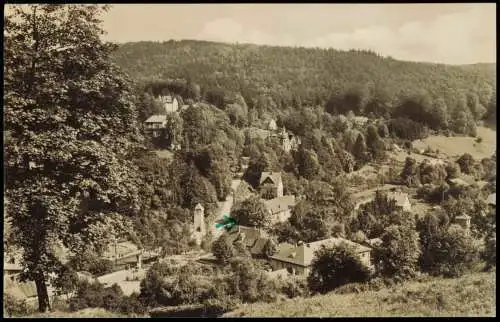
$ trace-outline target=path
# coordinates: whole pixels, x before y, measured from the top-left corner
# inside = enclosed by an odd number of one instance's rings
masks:
[[[216,229],[215,226],[216,221],[222,219],[224,215],[229,216],[232,205],[233,205],[234,195],[242,179],[233,179],[231,183],[231,192],[228,196],[225,201],[220,203],[218,208],[216,211],[215,221],[210,223],[209,229],[213,236],[214,241],[222,234],[224,230],[222,229]]]

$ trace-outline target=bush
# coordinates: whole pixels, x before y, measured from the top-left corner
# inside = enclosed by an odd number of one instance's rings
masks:
[[[266,274],[256,267],[252,260],[245,258],[237,258],[231,261],[231,269],[233,273],[226,277],[225,281],[227,286],[227,294],[229,295],[238,297],[243,303],[251,303],[259,301],[268,302],[276,301],[277,297],[277,286],[275,282],[269,278],[268,278]]]
[[[319,250],[315,252],[315,257],[313,261],[311,271],[307,279],[309,288],[313,292],[326,293],[340,286],[348,283],[368,281],[371,275],[368,267],[365,266],[355,251],[352,247],[344,244],[339,246],[329,246],[331,247],[322,246]]]
[[[71,298],[69,305],[70,311],[76,311],[91,307],[103,307],[103,302],[104,286],[98,282],[90,283],[86,281],[79,281],[77,288],[77,291],[75,296]]]
[[[483,258],[486,262],[486,270],[488,270],[495,266],[496,266],[496,233],[494,232],[485,236],[485,248],[482,255]]]
[[[4,315],[8,317],[22,316],[26,316],[34,312],[34,309],[27,305],[26,301],[18,299],[4,292],[3,297],[3,303]]]
[[[391,225],[385,229],[383,235],[381,236],[382,242],[381,246],[376,247],[374,257],[377,264],[377,269],[383,276],[398,279],[406,279],[414,277],[417,271],[419,257],[421,252],[419,243],[418,234],[412,225]]]
[[[116,269],[112,260],[100,258],[96,255],[92,253],[87,253],[82,255],[71,257],[68,263],[68,267],[75,271],[85,271],[89,272],[95,276],[101,276],[112,272]]]
[[[212,245],[212,252],[213,254],[221,264],[227,264],[231,258],[235,256],[236,255],[236,251],[233,245],[230,241],[227,236],[227,234],[222,234]]]
[[[432,216],[427,216],[428,223],[420,226],[420,240],[422,245],[421,264],[422,270],[434,276],[441,275],[447,277],[459,277],[469,270],[477,259],[478,251],[475,241],[466,230],[459,226],[454,224],[449,226],[445,223],[438,223],[438,219]]]
[[[118,304],[119,304],[117,308],[120,313],[126,314],[135,313],[140,314],[144,314],[146,311],[146,309],[142,302],[141,302],[139,298],[139,294],[135,293],[134,293],[129,296],[125,296],[121,297],[121,299]]]
[[[83,281],[79,283],[76,295],[69,300],[69,310],[73,312],[88,308],[102,308],[108,311],[125,314],[138,313],[142,314],[146,311],[143,305],[139,300],[139,296],[135,293],[129,296],[124,295],[120,287],[116,284],[110,287],[106,288],[98,282],[90,283]]]
[[[237,308],[241,302],[237,299],[232,297],[226,297],[221,299],[215,299],[213,298],[206,300],[203,304],[206,316],[220,316],[227,312],[231,311]]]
[[[301,297],[305,297],[309,295],[309,291],[307,281],[307,279],[301,278],[294,278],[292,279],[288,279],[282,284],[284,284],[281,288],[281,292],[287,296],[289,298]]]

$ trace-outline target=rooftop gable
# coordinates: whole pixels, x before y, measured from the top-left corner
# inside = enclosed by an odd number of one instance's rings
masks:
[[[259,184],[262,184],[269,180],[270,178],[271,182],[269,183],[272,183],[276,185],[281,181],[281,172],[262,172],[261,175]]]

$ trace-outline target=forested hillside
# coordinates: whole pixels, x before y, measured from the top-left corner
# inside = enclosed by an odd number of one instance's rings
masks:
[[[385,58],[370,51],[340,51],[332,49],[279,47],[244,44],[229,44],[189,40],[166,42],[147,42],[127,43],[120,46],[114,57],[116,61],[134,80],[141,81],[180,79],[200,85],[202,96],[217,88],[234,93],[241,93],[249,107],[264,108],[272,113],[287,107],[310,106],[324,106],[329,112],[340,113],[350,110],[357,114],[382,114],[393,111],[400,101],[408,97],[418,95],[433,101],[442,98],[448,109],[464,99],[469,106],[478,105],[492,111],[496,94],[495,64],[477,64],[461,66],[400,61],[390,58]],[[486,116],[480,107],[478,116]]]

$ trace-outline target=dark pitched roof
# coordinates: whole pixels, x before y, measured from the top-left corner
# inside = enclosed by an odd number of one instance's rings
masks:
[[[265,237],[259,237],[255,242],[253,246],[250,251],[251,254],[254,255],[261,255],[265,246],[270,239]]]
[[[269,237],[267,233],[256,228],[243,226],[234,226],[228,233],[229,242],[233,243],[239,239],[243,239],[244,245],[248,248],[250,248],[250,252],[254,255],[261,254],[264,246],[269,239]]]
[[[272,182],[274,184],[278,184],[281,180],[281,172],[262,172],[261,175],[260,179],[259,184],[261,184],[269,178]]]

